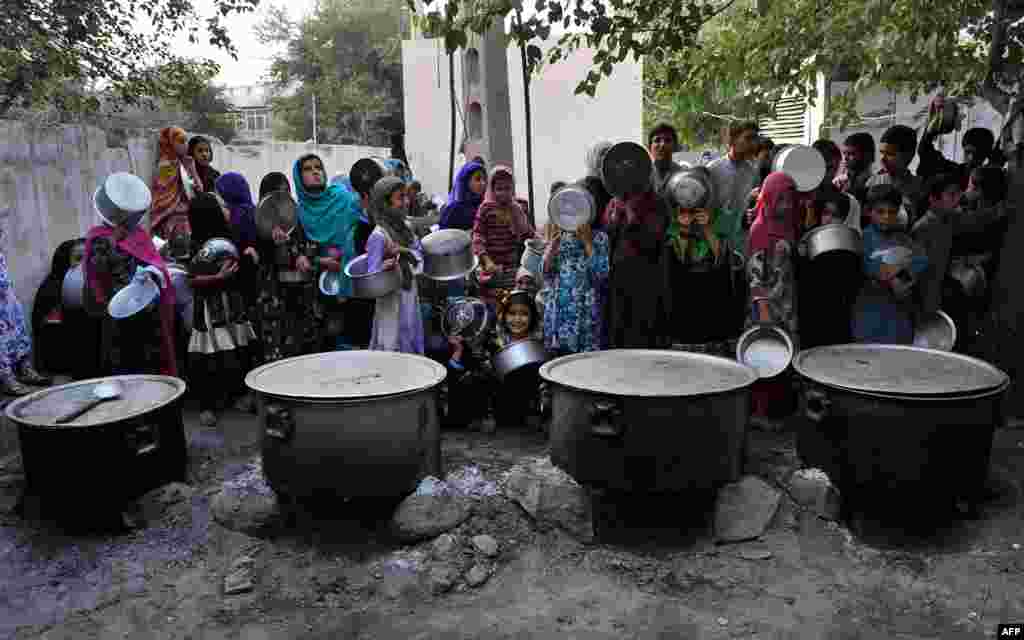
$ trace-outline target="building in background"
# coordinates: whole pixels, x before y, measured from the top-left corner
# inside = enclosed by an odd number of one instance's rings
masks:
[[[274,96],[272,84],[265,83],[261,84],[232,87],[226,87],[224,94],[225,98],[236,110],[238,141],[270,141],[273,136],[272,132],[273,118],[271,100]]]

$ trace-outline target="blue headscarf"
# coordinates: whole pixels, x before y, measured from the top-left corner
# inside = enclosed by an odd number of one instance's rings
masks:
[[[459,170],[447,204],[442,208],[440,223],[441,229],[454,228],[472,231],[477,211],[483,200],[482,196],[471,191],[469,185],[471,176],[478,171],[487,172],[482,164],[475,162],[469,162]]]
[[[346,191],[352,196],[353,206],[357,212],[360,221],[366,224],[370,224],[369,218],[367,212],[363,209],[361,201],[361,196],[357,193],[352,185],[350,176],[346,174],[338,174],[331,179],[330,184],[339,186]]]
[[[293,180],[299,205],[299,219],[308,237],[325,248],[336,248],[342,251],[341,261],[343,265],[355,257],[354,231],[359,215],[355,205],[356,199],[351,192],[336,184],[328,184],[322,193],[309,193],[303,183],[301,173],[301,162],[318,155],[308,154],[297,159],[293,166]],[[339,295],[350,296],[352,291],[350,279],[341,271],[340,276],[341,288]]]

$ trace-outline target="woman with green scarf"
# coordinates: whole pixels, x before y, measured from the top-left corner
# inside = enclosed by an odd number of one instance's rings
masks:
[[[320,247],[320,254],[314,262],[318,271],[327,271],[337,278],[340,286],[338,294],[325,300],[325,307],[328,313],[328,333],[334,336],[334,342],[342,333],[341,320],[342,302],[352,295],[352,282],[344,273],[343,266],[356,256],[354,240],[354,230],[359,218],[353,195],[337,184],[328,184],[326,171],[321,159],[316,154],[307,154],[296,160],[293,169],[293,181],[299,205],[299,219],[307,237]],[[348,345],[338,344],[327,348],[347,349]]]
[[[667,234],[665,263],[667,267],[671,291],[669,332],[675,349],[731,356],[731,343],[738,337],[741,326],[735,299],[737,294],[731,268],[734,250],[728,239],[716,223],[721,221],[720,212],[706,207],[711,200],[710,180],[696,175],[705,169],[700,167],[688,170],[672,184],[673,188],[666,195],[673,209],[673,218]]]

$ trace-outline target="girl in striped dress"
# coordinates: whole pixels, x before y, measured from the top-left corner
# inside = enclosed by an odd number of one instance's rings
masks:
[[[535,232],[529,223],[525,213],[515,198],[515,188],[512,170],[504,166],[495,166],[491,174],[484,199],[478,211],[472,234],[474,254],[479,258],[480,297],[493,309],[496,303],[497,290],[512,290],[514,286],[524,242],[535,236]]]

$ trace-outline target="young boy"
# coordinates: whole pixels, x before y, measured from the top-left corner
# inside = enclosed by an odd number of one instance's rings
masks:
[[[900,216],[903,195],[891,185],[878,185],[868,189],[866,201],[867,226],[864,230],[864,265],[866,280],[854,308],[853,319],[853,332],[856,343],[913,344],[914,321],[919,312],[913,293],[917,279],[928,266],[928,259],[924,252],[905,231],[906,227]]]

